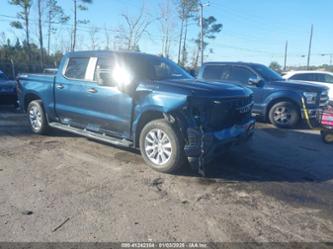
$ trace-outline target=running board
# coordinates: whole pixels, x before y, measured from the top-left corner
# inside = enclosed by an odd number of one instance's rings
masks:
[[[107,143],[118,146],[128,147],[132,147],[133,143],[127,140],[123,139],[118,139],[107,135],[94,133],[85,129],[81,129],[73,127],[68,125],[64,125],[59,123],[51,122],[53,123],[49,123],[49,126],[53,128],[61,130],[92,139]]]

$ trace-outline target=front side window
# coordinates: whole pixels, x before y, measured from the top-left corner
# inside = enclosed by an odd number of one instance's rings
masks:
[[[108,79],[109,83],[112,81],[116,82],[121,81],[160,80],[187,79],[193,79],[193,77],[180,67],[171,61],[165,58],[152,56],[131,54],[115,54],[115,55],[102,58],[98,59],[95,75],[95,80],[99,82],[104,79],[101,79],[101,75],[103,75]]]
[[[318,77],[315,76],[317,75],[311,74],[307,73],[309,74],[297,74],[291,77],[292,80],[296,80],[311,81],[318,81]]]
[[[86,73],[90,58],[70,58],[67,65],[64,75],[69,78],[72,79],[84,80],[85,78]]]
[[[229,80],[235,82],[237,82],[243,84],[248,84],[250,78],[257,78],[256,74],[255,74],[251,71],[248,69],[244,67],[240,67],[236,66],[232,68],[232,73]]]
[[[258,65],[253,65],[252,67],[264,80],[269,81],[283,81],[283,78],[276,72],[268,67],[263,65],[257,64]]]
[[[333,83],[333,76],[329,74],[325,74],[325,81],[323,82],[329,83]]]
[[[115,72],[113,71],[117,70],[113,57],[102,57],[98,59],[97,63],[94,77],[94,81],[95,81],[103,85],[110,86],[115,86],[116,84],[115,80],[113,76]]]

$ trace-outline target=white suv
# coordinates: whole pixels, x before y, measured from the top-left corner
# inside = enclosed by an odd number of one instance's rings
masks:
[[[284,75],[283,78],[287,80],[307,81],[312,83],[315,84],[327,86],[329,89],[329,98],[332,103],[333,99],[333,73],[322,71],[291,71]]]

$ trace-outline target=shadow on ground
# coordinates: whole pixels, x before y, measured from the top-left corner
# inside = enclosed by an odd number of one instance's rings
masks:
[[[262,182],[325,182],[333,179],[333,163],[331,159],[332,146],[322,143],[319,134],[305,133],[298,130],[281,130],[265,124],[259,124],[257,130],[256,134],[250,143],[232,148],[230,152],[223,155],[207,166],[207,177],[206,181],[220,179],[227,181],[242,181],[247,182],[251,181]],[[26,136],[33,135],[29,128],[25,116],[12,107],[0,107],[0,136]],[[69,133],[56,130],[52,130],[50,136],[59,137],[77,137]],[[188,167],[177,174],[188,177],[195,177],[199,176]],[[136,150],[119,148],[126,153],[140,153]],[[111,146],[106,143],[105,146]]]

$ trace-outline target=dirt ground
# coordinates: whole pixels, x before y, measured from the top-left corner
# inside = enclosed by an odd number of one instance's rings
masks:
[[[161,241],[237,242],[250,241],[264,242],[269,241],[280,242],[293,241],[302,242],[333,241],[333,146],[325,145],[320,139],[318,132],[303,130],[280,130],[266,124],[258,123],[256,134],[249,144],[233,148],[231,153],[211,165],[208,178],[202,178],[187,170],[177,175],[166,175],[155,172],[146,166],[138,153],[114,147],[61,132],[54,132],[49,136],[36,136],[30,132],[25,117],[9,108],[1,107],[0,112],[0,241],[31,242],[54,242],[63,241],[80,242]]]

